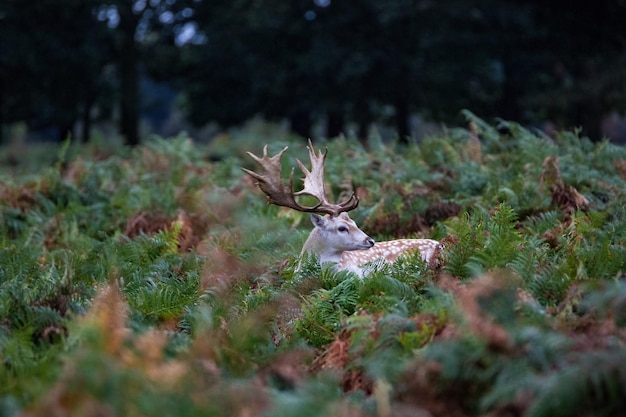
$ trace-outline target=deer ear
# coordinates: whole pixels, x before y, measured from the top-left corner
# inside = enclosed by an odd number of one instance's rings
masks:
[[[313,213],[310,215],[311,221],[315,227],[319,227],[321,228],[325,227],[328,221],[326,217]]]

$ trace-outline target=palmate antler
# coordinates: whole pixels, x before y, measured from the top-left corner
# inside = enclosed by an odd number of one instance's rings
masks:
[[[271,158],[267,154],[267,144],[263,150],[263,156],[259,157],[250,152],[246,153],[263,168],[264,174],[259,174],[244,168],[243,171],[253,177],[259,187],[268,197],[268,203],[291,208],[303,212],[309,212],[324,213],[336,216],[343,212],[347,212],[357,208],[359,201],[354,192],[349,199],[340,203],[331,203],[326,196],[324,185],[324,164],[327,151],[316,153],[310,140],[307,145],[311,162],[310,172],[299,159],[297,162],[305,176],[303,179],[304,187],[301,191],[293,192],[293,167],[291,172],[288,185],[283,183],[281,169],[281,158],[287,147]],[[320,202],[314,206],[303,206],[296,201],[295,196],[308,195],[314,197]]]

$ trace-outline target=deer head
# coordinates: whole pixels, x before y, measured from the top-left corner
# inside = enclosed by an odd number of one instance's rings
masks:
[[[338,262],[345,251],[365,250],[371,248],[375,245],[375,241],[361,230],[345,211],[339,215],[334,217],[329,215],[322,216],[315,214],[311,214],[311,218],[314,228],[303,247],[302,252],[317,254],[321,262]]]
[[[368,249],[374,246],[374,240],[358,228],[354,221],[349,217],[348,212],[358,207],[359,200],[354,192],[347,200],[340,203],[331,203],[326,195],[324,184],[324,164],[327,151],[316,153],[309,139],[308,147],[311,164],[311,170],[307,169],[301,161],[296,160],[305,177],[303,179],[304,188],[297,192],[293,192],[293,168],[290,175],[289,183],[285,184],[282,177],[280,160],[287,147],[271,158],[267,153],[267,144],[263,150],[263,156],[259,157],[250,152],[247,154],[263,168],[264,172],[260,174],[244,168],[244,172],[253,177],[261,190],[267,195],[269,203],[294,209],[298,211],[311,213],[311,218],[314,228],[302,251],[316,254],[322,262],[330,261],[338,262],[343,252],[347,251]],[[307,195],[315,197],[319,202],[313,206],[305,206],[296,201],[296,196]],[[323,216],[316,213],[322,213],[327,215]]]

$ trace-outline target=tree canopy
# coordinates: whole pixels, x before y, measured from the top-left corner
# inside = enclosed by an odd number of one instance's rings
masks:
[[[139,140],[138,122],[142,111],[141,79],[148,78],[167,84],[181,96],[180,102],[189,120],[198,126],[214,121],[227,128],[258,114],[269,119],[288,119],[294,132],[307,137],[314,121],[325,119],[330,138],[341,132],[348,120],[357,124],[362,136],[371,122],[382,121],[394,124],[401,139],[411,134],[407,116],[417,112],[427,119],[442,122],[456,122],[461,109],[468,108],[484,117],[499,117],[530,123],[552,122],[563,127],[582,126],[596,140],[601,136],[600,119],[609,112],[623,112],[626,107],[626,39],[623,28],[626,3],[618,0],[601,0],[592,4],[531,1],[392,0],[388,1],[363,0],[348,2],[325,0],[245,0],[223,1],[183,0],[44,0],[37,3],[9,0],[0,4],[0,122],[5,125],[23,120],[32,129],[49,129],[60,139],[73,131],[80,120],[85,141],[94,118],[115,118],[127,143],[136,144]]]

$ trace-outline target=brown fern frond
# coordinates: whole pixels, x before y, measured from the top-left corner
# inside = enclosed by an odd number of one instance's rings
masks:
[[[466,145],[466,149],[467,155],[470,161],[473,161],[478,163],[482,163],[482,151],[481,144],[479,139],[478,130],[476,123],[472,120],[469,124],[469,136]]]

